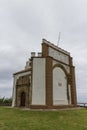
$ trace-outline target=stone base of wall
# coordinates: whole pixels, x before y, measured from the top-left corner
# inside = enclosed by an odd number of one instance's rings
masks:
[[[52,106],[40,105],[30,105],[30,109],[61,109],[74,108],[79,106],[76,105],[64,105]]]

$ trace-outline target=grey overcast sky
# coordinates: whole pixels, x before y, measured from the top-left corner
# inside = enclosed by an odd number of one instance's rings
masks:
[[[53,43],[57,46],[58,36],[59,32],[61,32],[61,37],[59,47],[60,47],[70,52],[73,58],[73,61],[76,68],[75,67],[76,73],[76,79],[77,93],[78,101],[86,101],[87,103],[87,59],[86,61],[87,55],[87,4],[87,0],[0,0],[0,97],[11,97],[12,93],[13,83],[13,73],[18,71],[24,68],[26,61],[30,56],[31,51],[37,51],[35,52],[41,51],[41,46],[42,38],[44,38]]]

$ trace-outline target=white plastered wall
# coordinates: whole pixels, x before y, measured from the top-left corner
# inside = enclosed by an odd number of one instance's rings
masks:
[[[63,53],[56,50],[50,47],[49,48],[49,56],[53,57],[55,59],[67,64],[69,64],[69,56],[65,54],[63,54]]]
[[[61,68],[57,67],[56,66],[53,70],[53,105],[67,105],[68,104],[67,95],[67,80],[66,76],[64,72]]]
[[[45,105],[45,58],[33,58],[33,65],[32,74],[33,72],[32,79],[32,105]]]
[[[12,101],[12,107],[16,106],[15,105],[16,95],[16,86],[17,78],[18,80],[20,76],[22,76],[27,75],[32,73],[30,72],[25,72],[21,73],[14,75],[13,79],[14,77],[13,81],[14,80],[13,84],[13,88]]]
[[[53,60],[53,66],[59,64],[60,64],[64,67],[68,74],[69,72],[70,74],[70,66],[63,64],[60,63],[60,62]]]

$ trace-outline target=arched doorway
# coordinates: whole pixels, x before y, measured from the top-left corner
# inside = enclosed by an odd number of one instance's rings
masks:
[[[21,95],[21,106],[23,106],[24,108],[25,104],[26,96],[25,92],[22,92]]]

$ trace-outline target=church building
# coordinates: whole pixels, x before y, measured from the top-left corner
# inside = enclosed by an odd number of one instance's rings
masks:
[[[64,50],[48,41],[44,39],[42,41],[42,52],[39,52],[36,56],[35,52],[31,52],[31,56],[29,60],[26,63],[24,70],[17,72],[13,74],[14,79],[13,86],[13,97],[12,106],[15,107],[24,107],[32,109],[54,109],[72,107],[76,107],[77,105],[76,91],[75,74],[75,68],[73,65],[72,56],[71,58],[70,53]]]

